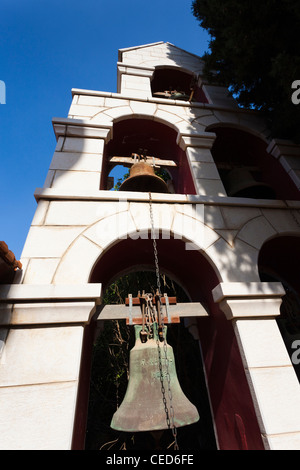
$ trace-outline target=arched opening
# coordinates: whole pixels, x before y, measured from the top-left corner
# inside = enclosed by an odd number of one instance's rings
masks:
[[[202,89],[199,87],[197,77],[193,73],[184,71],[174,67],[156,67],[151,83],[152,96],[167,99],[173,99],[194,102],[208,103],[207,99]]]
[[[172,238],[168,240],[157,239],[157,244],[160,272],[164,273],[178,285],[192,302],[201,302],[209,314],[205,317],[193,317],[192,321],[195,335],[191,336],[190,332],[185,328],[183,319],[178,326],[170,325],[170,341],[172,336],[177,337],[175,348],[178,349],[177,358],[184,363],[180,370],[189,370],[187,378],[190,383],[184,391],[190,400],[197,406],[200,416],[199,422],[180,429],[187,433],[192,432],[193,436],[190,441],[186,437],[182,448],[196,445],[197,449],[216,448],[216,444],[221,449],[263,449],[259,428],[238,346],[231,323],[227,321],[223,313],[213,301],[212,290],[221,281],[213,265],[202,252],[194,250],[186,250],[185,243],[179,239]],[[133,240],[128,238],[115,244],[101,256],[95,265],[91,274],[90,282],[101,282],[105,291],[114,280],[132,271],[154,271],[154,259],[152,239]],[[82,446],[83,434],[80,440],[74,436],[74,448]],[[78,401],[78,413],[87,405]],[[185,367],[187,361],[191,361],[192,369]],[[79,383],[86,384],[82,377]],[[183,380],[178,369],[178,377]],[[185,387],[184,380],[180,386]],[[184,346],[186,340],[189,347]],[[191,387],[191,382],[196,388]],[[178,335],[181,339],[178,343]]]
[[[199,423],[178,429],[178,439],[180,446],[186,449],[216,449],[216,445],[210,408],[206,387],[200,348],[198,342],[191,334],[185,326],[186,322],[182,321],[178,324],[168,325],[168,342],[173,348],[177,370],[177,375],[182,389],[191,402],[200,408],[201,419]],[[114,281],[129,277],[136,272],[139,278],[135,279],[136,285],[128,284],[128,289],[135,289],[135,292],[127,292],[126,295],[131,293],[135,296],[139,290],[154,291],[156,284],[156,278],[152,240],[135,240],[127,239],[115,245],[105,254],[94,268],[91,278],[91,282],[97,282],[101,277],[104,290],[109,292]],[[164,240],[157,240],[161,278],[162,292],[175,293],[179,302],[187,302],[193,299],[201,299],[205,303],[205,294],[202,287],[193,289],[191,282],[192,277],[195,273],[192,268],[183,277],[184,261],[179,254],[185,254],[185,244],[180,240]],[[125,434],[110,430],[110,442],[116,442],[116,445],[125,445],[127,449],[132,448],[146,449],[155,444],[149,433]],[[173,440],[171,431],[165,431],[161,438],[160,443],[166,450]],[[122,383],[122,390],[118,387],[118,404],[120,404],[127,388]],[[130,327],[131,331],[124,333],[132,348],[134,331]],[[192,259],[191,253],[186,251],[188,255],[186,260],[189,264]],[[109,424],[107,421],[104,425],[107,432]],[[90,408],[90,416],[95,415]],[[115,263],[113,259],[117,260],[117,270]],[[173,249],[170,251],[170,242]],[[115,409],[117,404],[115,400]],[[90,422],[90,426],[94,425]]]
[[[174,192],[178,194],[196,194],[193,180],[185,152],[180,148],[176,141],[177,137],[177,132],[172,128],[166,125],[150,119],[142,118],[136,118],[132,119],[125,119],[114,123],[113,128],[113,139],[106,145],[105,149],[102,176],[101,179],[101,189],[107,189],[108,178],[115,165],[121,164],[130,168],[134,162],[132,155],[136,154],[148,157],[147,161],[151,164],[155,163],[155,169],[160,167],[166,170],[170,176],[170,185],[173,189],[169,192]],[[161,161],[157,163],[155,158]]]
[[[281,282],[287,294],[283,297],[280,309],[281,315],[276,319],[284,341],[299,381],[300,383],[300,279],[299,274],[300,252],[300,236],[278,236],[266,242],[263,246],[260,251],[258,262],[260,277],[262,281]]]
[[[214,132],[217,136],[211,151],[228,196],[235,197],[249,197],[259,199],[284,199],[299,200],[299,192],[295,185],[279,162],[267,152],[267,143],[260,138],[250,133],[243,130],[227,126],[215,126],[209,128],[209,132]]]

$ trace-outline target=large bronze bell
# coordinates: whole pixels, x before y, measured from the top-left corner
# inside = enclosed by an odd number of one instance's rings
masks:
[[[227,192],[229,196],[245,198],[264,199],[276,199],[276,194],[273,188],[269,185],[265,183],[256,181],[248,170],[243,168],[235,168],[227,175],[226,184]]]
[[[141,326],[135,325],[135,345],[130,352],[130,375],[127,390],[124,399],[112,418],[111,427],[117,430],[127,432],[138,432],[163,430],[172,427],[169,422],[164,403],[164,398],[169,411],[171,404],[174,411],[174,424],[176,428],[192,424],[199,420],[199,415],[197,409],[185,396],[181,388],[176,374],[174,354],[171,346],[166,344],[167,357],[168,361],[166,359],[164,347],[166,343],[158,341],[158,333],[156,329],[153,338],[144,343],[140,339]],[[170,387],[171,393],[171,403],[168,391]]]
[[[143,161],[140,161],[132,166],[130,170],[130,175],[121,185],[119,189],[121,191],[139,191],[143,192],[164,193],[169,193],[168,187],[164,180],[155,174],[153,167]]]

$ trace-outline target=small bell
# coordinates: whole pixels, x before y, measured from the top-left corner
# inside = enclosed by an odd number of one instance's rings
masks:
[[[140,161],[132,166],[130,170],[130,175],[121,185],[119,189],[121,191],[132,191],[134,192],[139,191],[143,192],[164,193],[169,193],[168,187],[164,180],[155,174],[153,167],[143,161]]]
[[[229,196],[245,198],[264,199],[276,199],[276,194],[273,188],[269,185],[265,183],[261,182],[257,182],[249,171],[243,168],[234,168],[228,175],[226,180],[226,184],[227,192]]]
[[[197,409],[185,396],[181,388],[176,374],[174,354],[172,346],[166,345],[167,359],[165,353],[165,344],[158,340],[157,322],[153,324],[153,335],[143,344],[140,337],[141,326],[135,325],[135,332],[136,338],[135,345],[130,352],[130,375],[127,390],[123,401],[113,417],[111,423],[111,428],[121,431],[132,432],[156,431],[170,428],[164,400],[169,411],[171,405],[174,411],[174,427],[179,427],[189,425],[198,421],[199,417]],[[171,404],[168,391],[170,387],[171,393]]]

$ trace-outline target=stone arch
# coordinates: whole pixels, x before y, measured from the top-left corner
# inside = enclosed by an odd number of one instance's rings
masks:
[[[177,166],[169,168],[172,178],[175,193],[182,194],[196,194],[195,184],[186,153],[178,143],[181,132],[180,123],[182,119],[174,113],[178,125],[171,120],[166,120],[171,113],[160,110],[154,116],[146,116],[142,114],[136,114],[128,115],[114,119],[113,124],[112,138],[107,143],[104,150],[104,155],[101,180],[101,189],[106,189],[107,185],[107,178],[111,170],[110,158],[115,155],[124,156],[129,156],[133,153],[140,154],[141,150],[146,149],[149,156],[155,156],[162,159],[176,161]],[[185,130],[189,126],[185,120],[184,125]]]
[[[255,214],[253,218],[244,224],[237,233],[236,238],[261,251],[263,245],[271,240],[280,236],[300,236],[300,230],[292,215],[289,211],[282,210],[262,209],[262,215]]]
[[[274,236],[267,239],[261,245],[259,255],[259,264],[260,272],[270,276],[276,277],[277,280],[291,286],[294,290],[298,292],[300,297],[300,279],[298,273],[298,269],[300,261],[300,232],[287,232],[283,233],[278,233]]]
[[[80,284],[89,282],[91,274],[99,259],[115,245],[122,240],[130,240],[147,239],[151,242],[151,229],[148,204],[134,203],[128,203],[125,199],[117,203],[112,203],[109,215],[101,217],[98,221],[83,230],[78,237],[73,240],[61,259],[52,280],[53,284]],[[209,264],[211,264],[219,282],[223,281],[214,261],[205,252],[207,247],[219,239],[219,235],[200,221],[201,215],[190,206],[190,215],[181,212],[180,206],[177,211],[174,205],[170,206],[163,204],[154,204],[154,230],[157,235],[167,242],[172,239],[179,240],[183,242],[187,252],[196,253],[201,251]]]
[[[203,91],[199,86],[198,81],[198,75],[192,70],[182,66],[166,65],[160,65],[156,66],[151,79],[151,86],[152,96],[170,99],[175,99],[185,101],[208,103],[208,101]]]
[[[264,141],[267,145],[270,143],[268,130],[266,129],[265,125],[260,118],[251,117],[251,119],[246,116],[240,115],[241,116],[231,113],[229,118],[228,113],[221,115],[216,112],[215,121],[206,126],[206,132],[214,132],[214,129],[219,128],[230,128],[242,131],[250,134]]]
[[[242,422],[247,422],[249,433],[247,437],[249,448],[255,448],[260,437],[254,410],[251,405],[250,394],[233,328],[212,298],[212,290],[222,279],[207,248],[214,240],[207,241],[206,249],[191,251],[186,250],[185,243],[196,239],[191,233],[187,240],[187,232],[181,231],[182,240],[174,238],[180,234],[173,224],[172,238],[165,240],[161,238],[157,240],[159,263],[162,273],[167,269],[187,292],[191,301],[200,302],[206,307],[209,313],[208,318],[196,320],[195,327],[198,332],[205,366],[207,381],[207,388],[210,396],[215,422],[215,429],[219,438],[222,434],[229,437],[221,442],[221,448],[240,448],[239,435],[234,432],[228,434],[223,430],[229,425],[235,427],[234,417],[237,412]],[[148,268],[154,265],[154,259],[152,239],[141,239],[135,240],[128,238],[116,242],[112,242],[95,262],[89,280],[91,282],[102,282],[104,289],[114,278],[116,272],[123,273],[129,268],[142,264]],[[236,391],[232,389],[232,383],[237,380],[239,385]],[[164,228],[156,222],[155,228]],[[201,222],[196,225],[200,228]]]
[[[235,119],[239,122],[226,124],[226,120],[214,124],[212,123],[205,129],[216,134],[216,138],[212,147],[211,152],[223,183],[228,195],[234,197],[250,197],[258,199],[298,199],[299,195],[296,187],[288,174],[280,162],[271,155],[268,150],[268,141],[265,134],[261,128],[255,126],[255,120],[253,125],[243,125],[241,120]],[[242,178],[245,182],[244,187],[241,183]],[[239,175],[235,175],[238,171]]]

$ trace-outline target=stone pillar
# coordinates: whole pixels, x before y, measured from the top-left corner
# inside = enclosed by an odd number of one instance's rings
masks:
[[[57,118],[52,122],[57,140],[57,144],[43,188],[53,188],[67,190],[91,190],[99,190],[100,186],[103,158],[104,145],[110,138],[112,124],[102,125],[91,123],[86,123],[80,120]]]
[[[118,92],[123,95],[134,98],[145,99],[152,97],[151,84],[150,80],[152,77],[154,71],[154,67],[143,67],[135,65],[127,65],[122,63],[118,63]]]
[[[213,291],[214,301],[219,303],[228,320],[232,321],[239,346],[255,408],[264,444],[267,450],[300,450],[300,430],[299,426],[300,406],[300,388],[299,383],[276,322],[276,318],[280,313],[281,298],[285,293],[281,283],[257,283],[221,283]]]
[[[295,184],[300,191],[300,161],[299,146],[290,141],[275,139],[270,142],[267,151],[277,159],[285,169]]]
[[[76,406],[79,384],[79,377],[82,359],[83,338],[85,327],[90,321],[101,293],[101,284],[91,284],[75,286],[39,285],[19,285],[0,285],[0,336],[2,343],[0,362],[0,450],[70,450],[72,443]]]
[[[216,136],[214,133],[207,133],[199,135],[181,135],[179,138],[179,146],[186,152],[194,182],[198,195],[217,196],[226,196],[226,192],[221,179],[217,168],[211,153],[211,149],[215,140]]]

